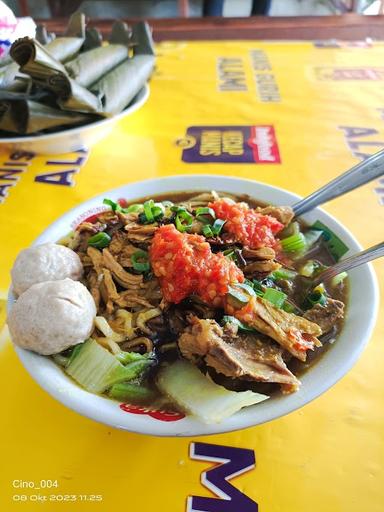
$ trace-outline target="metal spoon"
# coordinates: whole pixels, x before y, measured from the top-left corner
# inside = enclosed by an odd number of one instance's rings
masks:
[[[292,208],[296,217],[303,214],[324,203],[330,200],[338,197],[367,183],[384,175],[384,150],[381,150],[341,175],[310,195],[294,204]]]
[[[329,267],[317,275],[313,280],[311,278],[311,287],[314,288],[320,283],[325,282],[339,274],[378,258],[384,256],[384,241],[367,249],[353,255],[340,261]]]
[[[384,241],[378,244],[342,260],[325,269],[314,278],[298,275],[296,278],[300,284],[300,295],[295,299],[295,303],[291,302],[299,312],[301,315],[305,312],[297,304],[302,304],[307,296],[315,287],[321,283],[326,282],[339,274],[378,258],[384,256]]]

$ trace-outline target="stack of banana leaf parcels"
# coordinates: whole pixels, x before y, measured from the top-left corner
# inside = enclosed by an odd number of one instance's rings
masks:
[[[0,137],[14,137],[18,135],[49,133],[72,127],[86,124],[118,114],[126,108],[142,88],[151,76],[155,63],[153,44],[150,28],[145,22],[140,22],[129,28],[124,22],[116,21],[113,25],[108,41],[104,41],[96,28],[87,28],[84,14],[77,13],[70,19],[65,35],[61,37],[56,37],[41,26],[37,29],[35,39],[25,37],[15,41],[10,50],[10,57],[0,68]]]

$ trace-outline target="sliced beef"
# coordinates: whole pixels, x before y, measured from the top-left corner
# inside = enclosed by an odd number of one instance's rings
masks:
[[[333,328],[337,320],[343,318],[344,314],[344,303],[338,300],[328,298],[326,304],[324,305],[317,304],[309,310],[304,314],[304,318],[319,325],[324,335],[329,332],[333,329]]]
[[[321,329],[316,323],[311,322],[307,319],[285,311],[276,307],[270,302],[259,297],[253,297],[243,309],[227,311],[240,320],[276,341],[284,348],[301,361],[306,361],[306,350],[312,350],[317,346],[321,346],[321,342],[316,338],[323,333]]]
[[[224,330],[214,320],[200,319],[192,316],[190,326],[186,328],[179,338],[178,344],[182,355],[193,362],[204,361],[207,366],[214,368],[216,372],[231,378],[260,382],[278,383],[284,386],[285,391],[291,392],[297,389],[301,383],[287,368],[282,357],[282,349],[273,342],[254,335],[232,335],[227,336]]]
[[[291,222],[294,216],[294,213],[291,207],[287,206],[278,207],[272,206],[268,206],[266,207],[257,209],[258,212],[264,215],[269,215],[275,218],[280,222],[286,226]]]

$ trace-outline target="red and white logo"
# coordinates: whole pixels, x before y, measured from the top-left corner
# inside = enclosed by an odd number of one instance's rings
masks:
[[[255,162],[262,163],[279,163],[281,162],[275,131],[273,125],[260,125],[258,126],[251,126],[250,129],[251,136],[248,140],[248,145],[252,148]]]
[[[120,404],[120,409],[128,413],[142,415],[147,415],[157,420],[162,421],[169,422],[178,421],[184,418],[185,414],[179,412],[173,411],[159,410],[150,408],[143,406],[125,403]]]

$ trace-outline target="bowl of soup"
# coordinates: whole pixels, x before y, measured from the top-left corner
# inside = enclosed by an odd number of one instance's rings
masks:
[[[27,371],[51,395],[68,407],[94,420],[125,430],[160,436],[192,436],[225,432],[261,424],[289,413],[303,406],[333,386],[353,366],[369,339],[377,316],[378,296],[376,277],[370,265],[363,266],[312,289],[310,280],[332,263],[361,249],[352,234],[335,219],[319,208],[295,220],[290,207],[300,198],[291,192],[251,180],[207,175],[191,175],[150,180],[126,185],[104,193],[74,208],[46,229],[34,243],[33,248],[54,243],[73,251],[84,269],[77,278],[95,303],[94,319],[86,339],[55,348],[53,339],[48,352],[39,353],[39,339],[23,344],[23,335],[15,328],[11,329],[18,354]],[[11,290],[8,301],[10,324],[18,322],[15,303],[33,299],[34,287],[44,290],[40,282],[16,297]],[[49,333],[41,327],[42,337],[49,338]],[[19,303],[17,315],[23,316],[23,309]]]

